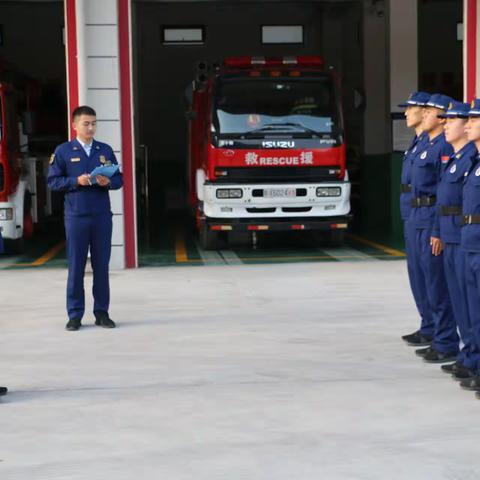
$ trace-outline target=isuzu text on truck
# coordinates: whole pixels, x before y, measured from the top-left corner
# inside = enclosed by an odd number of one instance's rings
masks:
[[[195,212],[202,246],[206,249],[217,248],[219,235],[225,236],[237,232],[280,231],[297,230],[325,232],[335,244],[341,242],[350,219],[350,185],[346,168],[346,152],[341,107],[333,71],[324,69],[322,59],[315,56],[275,58],[235,57],[225,59],[222,67],[205,71],[194,81],[191,109],[189,113],[189,151],[190,203]]]

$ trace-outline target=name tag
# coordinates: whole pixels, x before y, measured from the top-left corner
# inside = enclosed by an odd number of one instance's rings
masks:
[[[80,162],[81,160],[81,158],[79,157],[73,157],[75,158],[71,158],[70,160],[72,163],[76,162]]]

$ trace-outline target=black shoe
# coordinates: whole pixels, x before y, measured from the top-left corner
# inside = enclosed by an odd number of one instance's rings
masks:
[[[115,328],[116,326],[115,322],[109,318],[109,316],[107,312],[103,312],[97,311],[99,312],[94,312],[95,318],[96,318],[95,325],[100,326],[104,328]]]
[[[444,365],[441,366],[441,370],[445,373],[449,374],[453,374],[456,373],[457,370],[462,367],[463,369],[463,365],[462,364],[458,362],[455,362],[450,364]]]
[[[461,381],[460,386],[464,389],[472,391],[480,391],[480,378],[479,376],[475,376]]]
[[[446,363],[456,359],[457,355],[457,353],[445,353],[439,352],[433,349],[432,350],[432,351],[426,353],[423,357],[424,361],[428,363]]]
[[[466,367],[462,365],[461,368],[456,369],[456,371],[452,373],[452,377],[456,380],[465,380],[474,377],[474,374],[471,370]]]
[[[409,345],[414,346],[426,346],[431,344],[432,342],[432,337],[421,334],[419,330],[414,333],[402,336],[401,338]]]
[[[8,391],[7,387],[0,387],[0,396],[2,396],[6,395]]]
[[[66,330],[71,331],[76,331],[80,329],[81,325],[81,320],[79,319],[70,319],[66,325]]]
[[[428,348],[419,349],[415,350],[415,354],[418,356],[423,357],[428,353],[433,351],[434,350],[430,347],[426,347]]]

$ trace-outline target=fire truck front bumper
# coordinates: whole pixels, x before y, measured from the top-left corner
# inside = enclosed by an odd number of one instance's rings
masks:
[[[244,184],[204,184],[203,199],[203,213],[206,219],[231,219],[254,220],[267,217],[271,219],[286,220],[293,218],[299,218],[328,221],[330,217],[339,217],[348,215],[350,211],[350,193],[351,187],[349,182],[329,182],[318,184]]]
[[[5,202],[0,203],[0,232],[3,239],[16,239],[20,237],[22,233],[21,228],[17,226],[16,217],[16,209],[14,203]]]

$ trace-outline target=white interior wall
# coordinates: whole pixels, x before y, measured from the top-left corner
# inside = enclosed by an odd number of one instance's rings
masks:
[[[119,60],[118,29],[118,12],[116,0],[76,0],[79,84],[79,103],[92,106],[96,110],[98,129],[96,137],[100,141],[107,143],[112,146],[120,166],[122,166],[121,141]],[[110,192],[113,216],[113,225],[111,269],[120,269],[125,268],[124,211],[122,189]]]

